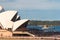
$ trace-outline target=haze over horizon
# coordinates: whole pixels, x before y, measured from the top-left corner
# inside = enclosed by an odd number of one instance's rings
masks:
[[[17,10],[19,12],[19,16],[20,15],[22,19],[26,19],[26,18],[30,20],[60,20],[60,0],[0,0],[0,5],[2,5],[3,6],[5,10]]]

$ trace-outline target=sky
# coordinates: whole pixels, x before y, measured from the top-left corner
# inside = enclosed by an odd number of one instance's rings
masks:
[[[22,19],[26,19],[26,18],[30,20],[60,20],[60,0],[0,0],[0,5],[2,5],[6,11],[9,10],[17,10]]]

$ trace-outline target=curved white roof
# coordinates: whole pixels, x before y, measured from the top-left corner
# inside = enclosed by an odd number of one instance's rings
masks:
[[[18,14],[16,19],[18,19],[20,16]]]
[[[0,24],[1,23],[3,27],[1,28],[5,29],[12,28],[13,24],[13,22],[5,19],[4,20],[0,20]]]
[[[0,21],[2,17],[4,21],[4,19],[8,20],[12,20],[12,19],[17,13],[17,11],[4,11],[6,12],[2,12],[0,15]]]
[[[9,29],[7,28],[12,28],[13,27],[13,23],[14,22],[10,21],[7,20],[4,25],[4,28]]]
[[[0,27],[3,28],[3,26],[0,21]]]
[[[0,23],[4,26],[2,28],[4,29],[13,28],[12,31],[14,31],[20,26],[26,22],[28,21],[28,19],[18,20],[20,21],[13,22],[9,20],[3,19],[5,20],[0,20]]]
[[[4,9],[2,8],[4,7],[0,6],[0,10]]]
[[[21,16],[17,15],[17,11],[7,11],[0,13],[0,23],[2,24],[2,28],[6,29],[10,28],[14,28],[11,30],[14,31],[20,26],[26,22],[28,21],[28,19],[18,20],[17,22],[16,20],[20,18],[20,17]],[[15,19],[16,22],[12,22],[11,20],[13,20],[14,21]],[[0,8],[1,10],[1,6]]]
[[[4,11],[4,9],[1,5],[0,8],[0,13]]]
[[[28,19],[25,19],[21,20],[14,22],[13,30],[11,31],[14,31],[20,26],[26,22],[28,21]]]
[[[3,26],[3,28],[11,28],[13,24],[13,22],[11,22],[12,18],[14,17],[17,12],[18,11],[4,11],[6,12],[2,12],[0,15],[0,21]]]
[[[18,14],[16,20],[20,18],[20,16]]]

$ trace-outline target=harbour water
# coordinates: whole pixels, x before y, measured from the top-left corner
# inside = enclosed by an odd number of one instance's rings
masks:
[[[46,32],[60,32],[60,26],[51,26],[47,28],[49,29],[43,29],[43,27],[42,26],[30,25],[26,27],[29,29],[33,29],[42,30]]]

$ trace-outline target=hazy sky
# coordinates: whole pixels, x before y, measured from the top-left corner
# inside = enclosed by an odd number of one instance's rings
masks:
[[[30,9],[60,9],[60,0],[0,0],[0,4],[4,5],[2,6],[11,7],[18,8],[22,8],[27,9],[25,8]]]
[[[15,10],[19,11],[19,13],[22,18],[23,20],[23,18],[27,18],[33,20],[60,20],[60,0],[0,0],[0,5],[1,5],[7,10]]]

